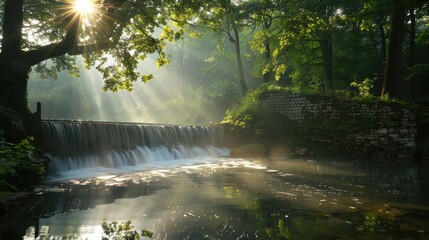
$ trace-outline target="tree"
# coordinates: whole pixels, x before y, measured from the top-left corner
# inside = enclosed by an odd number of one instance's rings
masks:
[[[240,8],[240,2],[234,2],[230,0],[219,0],[205,3],[204,7],[204,11],[200,19],[200,23],[207,26],[211,29],[216,33],[220,34],[224,34],[229,41],[234,45],[237,66],[237,70],[239,82],[241,88],[242,96],[244,97],[247,91],[247,87],[245,78],[244,73],[243,63],[241,54],[241,50],[240,29],[245,27],[247,18],[243,17],[243,13]]]
[[[253,38],[251,42],[251,47],[256,50],[263,55],[262,64],[264,65],[261,70],[262,76],[262,82],[266,83],[274,80],[272,70],[269,66],[271,59],[272,54],[271,45],[272,38],[270,29],[273,24],[275,9],[276,11],[276,6],[275,2],[267,0],[261,1],[254,0],[252,1],[247,1],[243,3],[242,7],[248,16],[249,22],[249,27],[258,30],[254,34]]]
[[[333,58],[332,35],[334,24],[331,20],[334,16],[339,4],[334,5],[334,1],[329,0],[317,1],[286,1],[282,0],[270,5],[273,12],[270,21],[274,21],[276,30],[269,32],[271,36],[270,39],[276,39],[272,52],[270,64],[263,70],[273,69],[276,74],[276,79],[279,79],[285,72],[287,68],[286,63],[287,52],[292,48],[298,48],[304,46],[309,46],[308,42],[314,42],[318,44],[311,49],[302,51],[303,56],[316,64],[320,62],[319,58],[320,56],[323,71],[324,79],[323,85],[326,92],[333,88]],[[258,47],[257,43],[253,45],[267,53],[266,49]],[[317,56],[308,56],[309,51]]]
[[[157,63],[158,67],[168,63],[164,50],[167,42],[179,39],[182,33],[181,26],[186,25],[186,19],[194,14],[192,10],[192,4],[179,4],[174,1],[102,0],[99,4],[91,6],[95,10],[91,13],[85,13],[76,8],[72,0],[64,0],[60,1],[52,0],[5,0],[3,5],[1,33],[2,37],[0,59],[0,103],[3,107],[13,109],[19,112],[28,112],[27,105],[27,87],[28,75],[32,68],[43,70],[49,73],[49,70],[74,69],[74,55],[84,55],[87,66],[95,66],[102,73],[105,80],[105,90],[116,91],[120,89],[132,90],[134,82],[138,80],[148,81],[152,75],[142,75],[135,70],[139,61],[145,59],[148,54],[157,53],[159,57]],[[175,29],[170,24],[170,19],[174,19]],[[161,34],[157,34],[156,29],[162,29]],[[49,64],[45,64],[48,59],[52,60]]]
[[[391,31],[389,39],[389,43],[385,73],[383,87],[381,95],[384,96],[386,95],[393,96],[395,95],[395,86],[398,81],[397,79],[399,75],[400,64],[402,48],[405,30],[405,0],[394,0],[393,5],[391,27]]]
[[[66,34],[63,40],[57,43],[53,43],[26,51],[22,49],[24,16],[23,8],[24,0],[10,1],[12,0],[5,0],[4,6],[2,36],[2,50],[0,54],[0,65],[2,66],[0,74],[0,103],[5,106],[16,108],[21,111],[25,112],[27,107],[26,93],[28,73],[33,66],[49,58],[63,55],[73,47],[77,40],[77,36],[80,25],[80,19],[69,16],[65,16],[63,21],[67,23]]]
[[[363,42],[368,42],[363,40],[367,38],[372,46],[372,54],[367,58],[372,60],[370,66],[376,66],[377,69],[373,72],[373,76],[366,76],[374,79],[375,87],[373,91],[376,96],[381,94],[385,71],[387,48],[387,39],[389,27],[388,25],[390,17],[391,1],[389,0],[366,0],[362,2],[360,7],[354,18],[358,22],[359,31],[364,34],[365,38],[361,40]]]

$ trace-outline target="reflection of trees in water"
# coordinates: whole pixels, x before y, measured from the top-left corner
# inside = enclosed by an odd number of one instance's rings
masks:
[[[93,180],[83,181],[73,184],[65,184],[61,186],[64,191],[49,192],[44,194],[41,217],[49,217],[57,214],[92,209],[101,204],[107,204],[112,203],[121,198],[134,198],[153,194],[167,186],[165,182],[155,181],[150,183],[134,183],[130,181],[128,182],[116,183],[116,185],[109,185],[102,183],[97,183],[97,180]]]
[[[388,192],[392,198],[398,198],[411,203],[425,203],[429,202],[429,196],[426,194],[429,189],[429,166],[422,163],[415,163],[410,160],[401,162],[398,160],[387,161],[373,162],[365,164],[360,164],[360,168],[369,173],[371,177],[365,180],[370,181],[375,185],[380,187]]]
[[[293,179],[289,178],[291,185],[303,186],[320,186],[320,181],[325,183],[329,182],[333,186],[339,188],[343,187],[351,182],[364,185],[366,189],[357,195],[369,201],[363,206],[351,209],[337,208],[317,208],[317,206],[306,206],[306,193],[300,192],[294,196],[290,195],[286,198],[281,199],[272,195],[259,198],[252,198],[255,194],[254,184],[245,181],[237,182],[232,186],[224,186],[225,201],[235,200],[239,202],[233,206],[242,206],[243,221],[259,221],[262,227],[257,230],[263,236],[272,239],[300,239],[322,236],[323,239],[348,237],[353,231],[363,236],[383,238],[412,236],[410,237],[428,236],[421,229],[426,229],[424,225],[429,216],[429,209],[422,211],[421,207],[409,205],[404,209],[399,210],[398,208],[405,205],[396,202],[415,203],[422,204],[426,203],[423,189],[427,183],[427,177],[420,174],[428,169],[409,163],[403,163],[398,165],[373,163],[367,164],[345,164],[339,168],[363,172],[355,176],[337,176],[333,174],[328,177],[319,172],[315,172],[302,176],[297,176]],[[343,188],[343,195],[354,196],[353,189]],[[393,207],[388,204],[372,205],[378,202],[388,201],[386,197],[392,201]],[[378,191],[375,195],[366,198],[367,194],[373,191]],[[274,183],[269,178],[265,178],[267,183]],[[237,176],[237,179],[243,180],[243,176]],[[251,174],[250,179],[259,173]],[[411,227],[410,222],[418,225]],[[383,190],[390,189],[387,193]],[[395,189],[402,192],[397,193]],[[320,169],[320,166],[313,169]],[[397,177],[392,179],[392,175]]]

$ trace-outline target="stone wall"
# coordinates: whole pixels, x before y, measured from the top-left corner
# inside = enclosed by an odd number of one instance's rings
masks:
[[[352,101],[339,100],[321,96],[306,96],[297,94],[281,92],[267,92],[261,95],[261,101],[262,105],[265,109],[283,114],[290,120],[295,120],[305,139],[310,142],[319,143],[326,146],[336,146],[349,153],[379,158],[413,158],[417,153],[417,126],[416,111],[398,104],[388,103],[363,103]]]

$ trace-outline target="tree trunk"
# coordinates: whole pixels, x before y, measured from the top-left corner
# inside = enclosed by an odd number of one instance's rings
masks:
[[[410,10],[410,34],[409,53],[409,62],[408,66],[411,67],[415,66],[414,65],[414,56],[415,50],[416,32],[416,24],[415,9],[413,5]]]
[[[381,95],[382,90],[383,86],[385,69],[386,59],[386,37],[385,28],[381,20],[380,19],[377,23],[379,35],[379,37],[380,45],[378,42],[374,42],[374,47],[376,55],[379,60],[379,67],[377,68],[377,72],[375,78],[373,93],[375,95]],[[379,45],[380,47],[382,49],[379,49]]]
[[[265,60],[265,64],[267,64],[270,62],[271,58],[271,51],[270,42],[267,36],[264,40],[264,44],[265,52],[264,56]],[[271,82],[273,78],[273,74],[271,70],[267,71],[268,72],[263,73],[263,83]],[[263,26],[264,30],[268,31],[268,30],[271,25],[271,18],[270,21],[264,22]]]
[[[19,59],[15,59],[11,61],[7,61],[3,56],[1,56],[0,63],[1,68],[0,79],[0,104],[4,107],[17,112],[22,113],[27,113],[29,112],[27,104],[27,86],[28,74],[30,67],[27,63]]]
[[[380,23],[379,26],[380,35],[381,49],[381,54],[383,66],[385,64],[386,60],[386,35],[384,27],[384,25]]]
[[[235,15],[235,13],[232,2],[231,0],[226,0],[228,1],[221,1],[221,3],[228,15],[226,17],[226,22],[228,26],[228,30],[227,34],[230,41],[230,42],[234,44],[237,64],[237,66],[239,81],[243,97],[245,96],[247,92],[247,88],[244,75],[244,71],[242,62],[240,45],[240,41],[239,32],[236,24],[234,19],[230,17]],[[233,35],[231,35],[230,30],[234,31],[233,32]]]
[[[23,18],[23,0],[7,0],[4,5],[3,26],[2,46],[0,56],[0,104],[9,110],[13,110],[20,113],[24,113],[28,112],[27,101],[27,75],[31,67],[23,58],[24,53],[21,49]]]
[[[15,58],[19,56],[17,56],[21,51],[22,34],[23,20],[23,0],[6,0],[4,4],[3,23],[2,28],[3,26],[2,50],[1,54],[9,58]]]
[[[243,98],[245,96],[247,92],[247,88],[244,75],[244,71],[242,63],[241,53],[240,44],[239,34],[237,28],[234,27],[233,29],[234,33],[234,41],[236,58],[238,66],[238,70],[240,86],[241,86],[242,94]]]
[[[18,143],[24,138],[29,135],[36,136],[38,132],[39,120],[41,120],[29,112],[27,101],[27,86],[29,66],[26,62],[18,60],[6,61],[4,56],[0,55],[0,67],[1,65],[0,74],[0,129],[4,130],[4,137],[7,142]]]
[[[185,44],[184,46],[184,41],[183,38],[179,44],[178,43],[179,48],[179,52],[180,56],[179,55],[180,71],[180,80],[182,83],[182,90],[183,98],[186,99],[187,95],[186,87],[186,83],[184,75],[184,50]]]
[[[381,96],[385,96],[388,95],[392,97],[396,94],[395,90],[395,86],[398,80],[399,75],[401,54],[405,30],[405,3],[401,0],[393,0],[393,7],[391,29],[391,34],[390,32],[388,51],[384,78],[384,82]]]
[[[415,6],[410,7],[410,27],[409,34],[410,32],[409,53],[409,57],[408,68],[411,69],[414,65],[415,46],[416,36],[416,21],[415,10]],[[413,91],[414,85],[412,80],[408,80],[407,82],[407,86],[408,90],[407,92],[409,97],[413,96]]]
[[[332,37],[330,32],[324,32],[320,41],[320,47],[321,45],[323,63],[324,73],[324,87],[325,93],[327,93],[331,90],[333,89],[333,58],[332,41]]]

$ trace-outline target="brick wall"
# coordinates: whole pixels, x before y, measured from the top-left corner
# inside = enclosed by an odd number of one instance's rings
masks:
[[[398,104],[388,103],[362,103],[351,101],[338,100],[321,96],[306,96],[297,94],[281,92],[267,92],[261,95],[261,103],[264,109],[281,113],[291,120],[295,120],[302,131],[304,136],[308,141],[323,144],[339,146],[347,153],[380,158],[413,158],[417,152],[416,135],[417,137],[417,128],[416,111]]]

